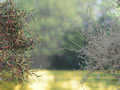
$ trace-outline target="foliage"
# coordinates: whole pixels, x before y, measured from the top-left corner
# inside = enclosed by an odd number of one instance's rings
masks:
[[[60,52],[55,54],[51,56],[50,57],[51,68],[54,69],[83,69],[83,67],[87,64],[85,64],[83,59],[79,58],[78,57],[79,53],[75,51],[77,50],[82,47],[83,47],[84,43],[84,38],[79,29],[79,27],[74,27],[68,32],[66,32],[66,33],[63,38],[64,38],[64,42],[61,49],[60,48]],[[77,29],[76,30],[76,31],[73,30]]]
[[[95,20],[98,22],[89,21],[91,22],[88,31],[83,31],[84,36],[87,43],[83,48],[79,50],[80,54],[80,58],[81,57],[83,56],[81,56],[82,54],[86,56],[87,57],[83,57],[85,59],[89,59],[89,62],[86,62],[87,66],[85,69],[90,70],[91,70],[89,74],[88,72],[88,75],[94,71],[97,70],[103,71],[107,69],[112,71],[113,72],[115,73],[113,75],[118,78],[119,78],[119,74],[116,74],[116,70],[120,70],[120,60],[119,62],[120,54],[120,37],[119,39],[120,33],[120,29],[119,31],[120,27],[119,26],[120,22],[118,18],[118,17],[107,16],[107,18],[105,15],[107,12],[106,13],[99,17],[99,19]]]
[[[26,27],[26,20],[29,15],[29,13],[24,10],[22,10],[22,11],[16,8],[15,4],[10,1],[6,1],[6,2],[0,4],[0,78],[3,80],[11,81],[9,80],[23,81],[27,79],[28,75],[29,74],[30,74],[29,70],[30,62],[29,55],[28,57],[26,51],[32,49],[34,43],[32,39],[33,38],[28,38],[25,36],[25,32],[24,28]]]
[[[69,31],[70,28],[73,23],[80,23],[79,18],[77,15],[76,0],[59,0],[61,1],[51,0],[21,0],[17,3],[18,7],[21,7],[21,5],[28,10],[36,9],[35,10],[33,14],[36,18],[35,17],[35,22],[29,22],[30,24],[30,28],[38,32],[37,34],[39,35],[38,38],[42,38],[39,36],[42,36],[45,40],[45,42],[41,43],[36,50],[36,54],[46,55],[46,58],[49,55],[54,55],[54,54],[59,52],[59,49],[64,42],[64,40],[63,38],[66,31]]]
[[[115,0],[117,4],[117,7],[120,7],[120,0]]]
[[[67,50],[60,51],[60,48],[66,47],[71,49],[79,49],[79,47],[78,46],[81,46],[81,43],[78,42],[81,41],[81,33],[79,37],[77,33],[73,35],[73,32],[70,32],[71,26],[75,25],[75,27],[78,25],[84,27],[81,29],[85,29],[86,31],[90,29],[95,29],[96,23],[99,25],[101,25],[100,27],[101,29],[103,28],[104,30],[108,27],[104,28],[104,24],[102,24],[101,26],[102,19],[103,17],[97,21],[94,20],[99,18],[97,17],[102,14],[104,16],[104,12],[108,14],[105,16],[105,18],[111,18],[110,16],[108,17],[108,15],[109,13],[106,12],[107,9],[108,11],[112,3],[111,2],[110,4],[111,0],[105,0],[100,4],[102,5],[96,5],[96,0],[59,0],[61,1],[53,0],[21,0],[19,1],[18,2],[18,8],[19,6],[21,9],[21,4],[25,8],[29,10],[35,8],[35,10],[34,14],[36,17],[36,23],[30,22],[30,28],[39,32],[38,34],[41,35],[46,38],[46,42],[42,43],[37,49],[38,59],[35,59],[34,62],[36,61],[37,63],[35,66],[40,62],[45,61],[38,56],[43,55],[43,56],[48,57],[48,55],[52,56],[52,60],[48,60],[52,63],[52,61],[56,61],[57,63],[56,56],[59,58],[59,62],[61,62],[65,60],[67,60],[68,63],[70,63],[76,59],[76,53],[74,56],[73,52],[75,51],[70,52]],[[76,28],[72,28],[74,32],[75,31],[76,33]],[[78,44],[77,47],[75,44],[73,44],[74,42]],[[94,23],[89,22],[90,19]],[[70,60],[66,59],[69,58],[67,57],[71,58]],[[62,60],[60,60],[62,56],[63,57]],[[108,19],[104,21],[109,21]],[[73,58],[70,57],[74,57],[73,60],[71,60]],[[48,62],[49,61],[45,62],[48,63]],[[108,4],[105,3],[110,3]],[[70,41],[75,41],[73,42]],[[54,59],[56,60],[53,60]]]

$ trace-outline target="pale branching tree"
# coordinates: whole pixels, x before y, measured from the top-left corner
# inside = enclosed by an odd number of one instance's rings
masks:
[[[112,71],[108,73],[112,73],[115,77],[119,78],[119,76],[118,72],[115,72],[120,70],[120,23],[118,18],[116,17],[114,17],[114,18],[102,21],[101,24],[96,22],[94,24],[91,20],[90,23],[89,28],[86,32],[86,30],[83,30],[83,33],[86,41],[86,45],[82,48],[79,50],[80,56],[78,57],[81,57],[85,59],[86,61],[87,67],[85,67],[85,69],[90,70],[91,70],[89,74],[87,76],[91,73],[96,70],[104,71],[105,72],[109,70]],[[85,76],[84,81],[86,78]]]

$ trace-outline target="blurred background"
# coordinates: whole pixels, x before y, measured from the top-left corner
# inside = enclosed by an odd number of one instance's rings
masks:
[[[75,51],[78,50],[85,45],[85,41],[83,36],[81,32],[83,30],[88,30],[93,27],[91,27],[91,21],[90,23],[91,20],[94,27],[94,24],[103,22],[109,25],[110,21],[115,18],[112,13],[115,13],[113,0],[13,0],[19,8],[24,9],[29,11],[33,11],[32,14],[33,18],[30,18],[32,19],[28,21],[29,26],[28,30],[29,28],[31,30],[33,35],[36,36],[37,34],[37,38],[40,39],[40,44],[35,49],[32,53],[33,58],[32,59],[33,64],[33,68],[46,69],[65,69],[69,70],[78,69],[82,69],[85,65],[84,60],[79,57],[78,58],[79,53]],[[116,14],[119,15],[119,13]],[[101,26],[101,27],[105,28],[102,26]]]
[[[40,42],[41,43],[37,44],[34,50],[31,54],[32,56],[32,63],[33,61],[32,68],[42,69],[37,72],[36,70],[36,75],[42,75],[39,79],[34,76],[31,76],[31,81],[29,85],[25,84],[24,88],[23,85],[19,85],[15,86],[14,83],[11,83],[5,82],[2,84],[0,84],[0,90],[119,90],[120,88],[120,78],[119,80],[109,74],[105,74],[101,72],[97,72],[93,73],[84,85],[84,88],[80,83],[81,80],[87,73],[88,72],[83,70],[86,65],[86,62],[83,58],[79,57],[80,52],[76,52],[81,49],[80,48],[84,47],[87,42],[86,43],[85,38],[82,34],[82,31],[95,30],[96,30],[95,25],[99,25],[100,29],[104,30],[108,30],[110,26],[112,21],[116,21],[115,24],[120,24],[120,23],[117,17],[119,17],[120,16],[119,9],[116,8],[116,5],[114,0],[13,0],[11,1],[15,2],[17,7],[22,10],[30,11],[33,15],[27,20],[28,26],[29,27],[24,29],[29,30],[30,30],[33,37],[36,37]],[[0,0],[0,2],[6,1],[4,0]]]

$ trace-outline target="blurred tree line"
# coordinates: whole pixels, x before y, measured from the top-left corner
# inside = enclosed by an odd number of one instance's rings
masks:
[[[112,17],[108,10],[111,9],[113,4],[109,2],[113,2],[110,0],[104,0],[106,1],[100,0],[58,0],[60,1],[54,0],[23,0],[17,1],[19,0],[14,0],[17,4],[18,7],[22,5],[24,9],[31,10],[33,10],[33,18],[30,18],[35,20],[31,22],[28,21],[30,29],[34,30],[33,35],[37,35],[38,39],[40,39],[41,43],[36,47],[38,47],[33,53],[33,67],[34,65],[37,69],[41,64],[42,68],[63,69],[81,69],[86,65],[83,59],[79,58],[78,56],[79,54],[75,51],[77,50],[84,46],[86,43],[82,34],[81,33],[82,30],[89,30],[91,27],[92,29],[90,21],[94,22],[92,25],[103,22],[104,19],[105,21],[105,22],[109,24],[109,21]]]

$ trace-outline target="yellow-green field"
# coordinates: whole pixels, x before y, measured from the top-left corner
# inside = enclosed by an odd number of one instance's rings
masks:
[[[30,77],[31,82],[29,84],[21,85],[16,85],[12,83],[8,82],[4,82],[1,84],[0,85],[0,90],[120,90],[120,81],[111,76],[111,75],[98,72],[93,73],[83,85],[80,84],[80,81],[82,78],[87,72],[85,71],[71,71],[63,70],[65,71],[51,70],[39,70],[41,71],[37,71],[36,74],[41,75],[41,77],[37,78],[34,76]]]

